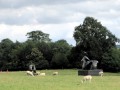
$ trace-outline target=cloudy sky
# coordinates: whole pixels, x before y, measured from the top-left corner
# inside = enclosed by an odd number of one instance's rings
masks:
[[[27,40],[26,33],[35,30],[40,30],[44,32],[50,34],[50,39],[51,37],[52,41],[56,41],[62,39],[68,40],[67,41],[67,42],[73,45],[75,45],[75,42],[73,36],[74,28],[79,25],[83,23],[84,18],[88,16],[93,17],[102,23],[102,25],[107,27],[107,29],[117,36],[119,39],[120,37],[120,0],[0,0],[0,41],[6,38],[8,38],[12,40],[13,41],[18,41],[23,42]]]

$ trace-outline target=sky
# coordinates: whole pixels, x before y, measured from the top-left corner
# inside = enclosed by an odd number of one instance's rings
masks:
[[[74,45],[76,44],[73,35],[75,27],[83,23],[83,20],[88,16],[93,17],[99,21],[104,26],[113,34],[117,37],[120,38],[120,0],[0,0],[0,41],[7,38],[15,42],[16,41],[23,42],[27,40],[27,38],[26,34],[29,32],[37,30],[41,30],[41,31],[50,35],[50,39],[52,39],[52,41],[56,41],[62,39],[66,39],[69,44]]]

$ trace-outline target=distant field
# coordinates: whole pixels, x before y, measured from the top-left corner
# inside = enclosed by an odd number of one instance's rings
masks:
[[[105,74],[102,78],[99,76],[93,76],[92,82],[90,83],[81,83],[81,80],[83,76],[78,76],[78,74],[77,70],[42,70],[39,72],[45,72],[46,74],[46,76],[37,76],[33,77],[31,76],[27,76],[25,72],[24,71],[14,72],[0,72],[0,90],[120,90],[120,73],[105,73]],[[59,72],[59,74],[58,76],[54,76],[53,77],[52,72],[57,71]]]

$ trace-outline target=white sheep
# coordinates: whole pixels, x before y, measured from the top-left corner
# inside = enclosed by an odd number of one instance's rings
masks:
[[[34,76],[33,73],[34,72],[28,71],[26,71],[27,75]]]
[[[43,73],[39,73],[40,76],[45,76],[47,74]]]
[[[103,75],[103,71],[100,71],[99,74],[102,78]]]
[[[53,72],[53,75],[58,75],[58,72]]]
[[[82,83],[87,81],[91,82],[92,76],[91,75],[87,75],[83,77],[83,80],[81,80]]]
[[[34,72],[34,75],[39,75],[40,73],[38,70],[35,74]]]
[[[40,73],[39,71],[36,72],[38,76]]]

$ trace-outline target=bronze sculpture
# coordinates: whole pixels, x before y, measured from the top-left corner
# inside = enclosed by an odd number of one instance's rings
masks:
[[[81,61],[82,61],[82,69],[86,70],[90,70],[97,69],[97,67],[98,61],[96,60],[91,60],[86,56],[84,56]]]

